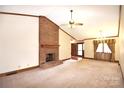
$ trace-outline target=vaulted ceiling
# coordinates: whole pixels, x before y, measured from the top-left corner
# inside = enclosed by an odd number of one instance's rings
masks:
[[[72,6],[36,6],[20,6],[22,5],[17,6],[17,5],[12,6],[8,5],[10,6],[0,6],[0,12],[7,12],[18,13],[27,14],[36,15],[41,16],[39,15],[45,16],[51,20],[55,23],[61,27],[59,28],[61,28],[74,37],[78,40],[81,40],[89,38],[95,38],[100,37],[100,32],[101,30],[104,37],[112,36],[116,36],[118,33],[119,15],[119,6],[115,5],[111,6],[113,5],[94,5],[86,6],[88,5]],[[73,19],[76,23],[77,22],[83,23],[83,26],[76,26],[71,28],[67,25],[61,25],[64,24],[68,24],[68,23],[70,19],[70,10],[73,10]]]

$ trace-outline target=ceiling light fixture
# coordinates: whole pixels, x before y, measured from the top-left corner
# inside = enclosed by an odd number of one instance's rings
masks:
[[[70,26],[71,28],[75,26],[83,26],[83,23],[76,23],[73,18],[73,10],[71,10],[70,9],[71,17],[68,23],[68,24],[61,24],[64,26],[66,25],[67,26],[69,23],[69,28]]]

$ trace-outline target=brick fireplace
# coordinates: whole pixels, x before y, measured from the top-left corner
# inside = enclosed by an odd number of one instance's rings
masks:
[[[53,54],[54,59],[50,61],[58,61],[59,60],[58,56],[59,58],[58,54],[59,56],[58,51],[59,46],[54,47],[56,46],[54,45],[55,46],[51,45],[41,45],[40,54],[40,63],[44,63],[48,61],[45,59],[49,56],[47,55]]]
[[[39,36],[40,40],[40,64],[46,63],[49,62],[47,63],[54,61],[59,61],[59,26],[58,26],[50,20],[47,18],[43,16],[42,16],[39,18],[40,30],[39,34],[40,38]],[[52,58],[49,58],[50,57]]]

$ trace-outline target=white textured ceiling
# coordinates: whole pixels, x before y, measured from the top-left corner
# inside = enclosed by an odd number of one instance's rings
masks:
[[[20,6],[22,5],[16,6],[12,6],[8,5],[10,6],[0,6],[0,11],[3,12],[21,13],[24,14],[39,15],[37,16],[42,15],[47,17],[61,27],[61,28],[74,37],[78,40],[82,40],[88,38],[95,38],[100,36],[99,30],[100,31],[102,31],[105,37],[108,36],[115,36],[118,34],[118,30],[119,14],[119,6],[111,5],[102,6],[104,5],[94,5],[86,6],[88,5],[72,6],[37,6]],[[70,12],[71,8],[74,12],[73,13],[73,18],[75,22],[80,22],[84,24],[83,26],[79,26],[77,27],[71,28],[67,25],[63,26],[60,24],[67,24],[70,19]]]

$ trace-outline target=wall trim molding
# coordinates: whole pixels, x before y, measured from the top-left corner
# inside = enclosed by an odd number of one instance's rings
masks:
[[[85,59],[89,59],[99,61],[104,61],[108,62],[109,61],[103,60],[96,60],[95,58],[85,57],[83,58]],[[114,62],[110,62],[113,63],[119,63],[119,60],[115,60]]]
[[[38,31],[39,36],[38,40],[39,46],[38,48],[39,52],[38,50],[39,54],[38,52],[39,62],[39,67],[40,65],[40,58],[41,60],[40,55],[40,46],[41,48],[40,41],[40,16],[39,19],[39,28],[38,29],[39,33]]]
[[[13,72],[15,74],[26,71],[34,69],[39,67],[39,64],[38,66],[34,66],[30,67],[17,70],[7,72],[3,73],[0,73],[0,77],[2,77],[6,76],[11,75],[11,72],[13,76]]]
[[[82,40],[77,40],[80,42],[84,42],[86,40],[94,40],[98,38],[87,38]],[[118,34],[117,36],[113,36],[105,37],[106,39],[119,37]]]
[[[65,58],[67,59],[63,59],[60,61],[65,61],[70,59],[72,58]]]
[[[26,16],[35,17],[39,17],[39,16],[27,14],[16,13],[6,12],[0,12],[0,14],[4,14],[13,15]]]
[[[115,60],[114,62],[117,63],[119,63],[119,60]]]
[[[119,9],[119,14],[118,27],[118,36],[117,34],[118,38],[120,33],[120,28],[121,18],[121,14],[122,6],[120,4]]]
[[[122,75],[123,81],[124,84],[124,76],[122,70],[120,63],[119,64],[120,70]]]
[[[83,57],[83,59],[89,59],[96,60],[93,58],[87,57]]]

